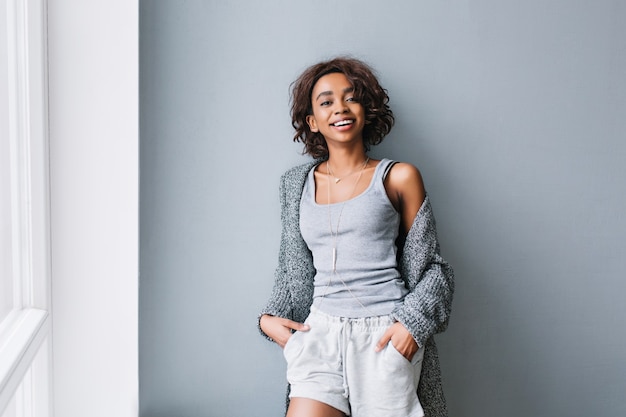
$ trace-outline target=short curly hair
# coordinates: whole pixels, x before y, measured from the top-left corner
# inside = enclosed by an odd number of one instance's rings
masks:
[[[357,59],[349,57],[337,57],[331,60],[318,63],[306,69],[297,80],[291,84],[291,109],[292,125],[296,131],[293,140],[304,144],[303,154],[308,154],[315,158],[328,158],[328,150],[326,141],[321,133],[311,131],[306,119],[313,113],[312,104],[312,92],[315,85],[320,78],[330,73],[341,73],[345,75],[354,88],[355,99],[363,106],[365,113],[365,126],[363,132],[363,140],[366,151],[373,145],[379,144],[390,131],[394,123],[394,116],[388,104],[389,100],[387,92],[379,83],[371,67]]]

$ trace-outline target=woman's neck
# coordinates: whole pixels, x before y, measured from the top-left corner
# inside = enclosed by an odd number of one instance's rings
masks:
[[[362,166],[367,157],[364,147],[360,147],[359,149],[337,149],[329,150],[329,156],[328,161],[336,173],[339,174],[343,172],[350,172]]]
[[[350,173],[354,172],[360,168],[364,168],[364,163],[368,158],[364,151],[363,153],[354,155],[329,155],[328,162],[332,168],[334,175],[341,177]]]

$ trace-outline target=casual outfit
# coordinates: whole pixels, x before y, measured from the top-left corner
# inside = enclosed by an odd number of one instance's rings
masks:
[[[292,396],[317,399],[355,417],[379,416],[394,417],[447,417],[436,347],[432,336],[447,327],[454,287],[452,269],[440,256],[434,220],[428,196],[424,200],[398,256],[395,244],[400,218],[387,197],[383,181],[394,161],[382,160],[377,166],[371,182],[364,192],[347,201],[328,205],[315,203],[314,169],[320,160],[293,168],[282,175],[280,188],[282,229],[278,268],[275,274],[275,284],[269,301],[261,313],[309,323],[310,331],[294,333],[285,346],[284,354],[288,364],[287,376]],[[421,347],[409,363],[390,343],[382,352],[374,352],[375,344],[394,321],[401,321]]]

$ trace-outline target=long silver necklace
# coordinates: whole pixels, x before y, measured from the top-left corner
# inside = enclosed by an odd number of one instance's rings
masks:
[[[327,174],[328,178],[327,199],[329,226],[332,239],[332,270],[326,289],[330,287],[332,281],[332,277],[336,276],[350,294],[358,303],[363,309],[367,311],[373,316],[376,315],[368,308],[367,308],[357,296],[353,294],[348,285],[344,282],[336,268],[337,258],[337,244],[339,232],[339,227],[343,211],[347,202],[351,200],[364,171],[370,159],[371,158],[367,157],[361,168],[350,195],[347,199],[343,201],[337,220],[335,231],[333,229],[330,198],[331,174],[331,170],[330,165],[327,160]],[[334,177],[336,184],[342,179]],[[322,301],[325,297],[326,293],[323,294]],[[355,172],[353,172],[347,175],[351,175]]]
[[[334,231],[333,228],[330,198],[331,176],[331,170],[329,162],[327,160],[327,176],[328,180],[327,195],[328,217],[329,221],[329,226],[332,239],[332,272],[336,274],[337,248],[337,243],[341,218],[344,209],[347,202],[352,198],[366,166],[371,158],[367,157],[362,165],[360,169],[359,175],[356,180],[349,196],[342,204],[338,217],[336,226]],[[341,179],[335,178],[335,183],[338,183]]]

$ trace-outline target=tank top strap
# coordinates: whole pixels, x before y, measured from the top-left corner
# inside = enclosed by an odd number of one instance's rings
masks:
[[[384,164],[381,168],[382,175],[380,180],[384,181],[392,167],[398,162],[396,161],[385,158],[381,160],[380,164]]]
[[[382,192],[386,194],[386,191],[384,187],[384,182],[390,170],[396,162],[389,159],[383,158],[379,163],[375,172],[375,178],[373,178],[373,183],[378,192]]]

